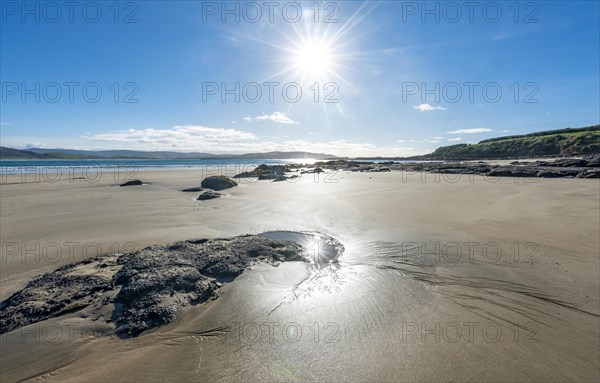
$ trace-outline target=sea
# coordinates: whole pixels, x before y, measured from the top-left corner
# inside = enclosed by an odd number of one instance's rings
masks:
[[[61,168],[68,169],[80,168],[83,169],[87,168],[118,169],[129,170],[133,169],[141,171],[148,170],[189,169],[211,167],[245,168],[265,164],[269,165],[284,164],[305,164],[308,166],[322,160],[311,158],[302,158],[300,159],[189,159],[110,159],[38,160],[0,160],[0,170],[4,172],[16,172],[35,173],[49,169],[57,169]],[[371,160],[370,162],[385,162],[390,160]],[[404,161],[394,161],[397,162],[406,162]]]
[[[193,160],[183,159],[116,159],[30,160],[0,160],[0,183],[15,182],[13,175],[21,176],[20,182],[39,182],[43,181],[56,182],[63,180],[70,180],[83,179],[96,181],[101,177],[110,174],[114,177],[115,182],[134,178],[139,172],[148,171],[175,170],[200,170],[206,174],[224,174],[239,173],[251,171],[260,164],[274,165],[297,164],[302,164],[309,167],[322,160],[311,158],[303,158],[299,159],[197,159]],[[384,162],[387,160],[368,161],[371,162]],[[394,161],[398,163],[410,161]]]

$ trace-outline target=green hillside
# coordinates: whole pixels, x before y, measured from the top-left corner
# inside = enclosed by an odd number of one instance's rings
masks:
[[[600,125],[577,129],[565,129],[541,132],[518,136],[507,136],[484,140],[476,144],[461,144],[437,148],[432,154],[423,157],[429,159],[454,159],[458,160],[479,159],[495,159],[540,156],[568,156],[600,153]]]

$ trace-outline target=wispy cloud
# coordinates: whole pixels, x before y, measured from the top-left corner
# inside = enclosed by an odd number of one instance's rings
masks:
[[[425,103],[423,103],[421,104],[412,108],[418,110],[421,112],[425,112],[439,110],[446,110],[448,109],[440,106],[433,106],[429,104]]]
[[[254,117],[250,116],[244,118],[244,121],[250,122],[254,120],[255,121],[271,121],[275,123],[284,124],[299,124],[298,121],[293,120],[284,113],[280,112],[275,112],[271,114],[262,114],[264,115]]]
[[[124,149],[154,151],[160,150],[196,152],[223,153],[233,154],[266,152],[275,151],[303,151],[330,154],[344,156],[409,156],[427,153],[427,151],[406,146],[394,145],[381,146],[368,143],[359,143],[340,140],[321,142],[313,142],[302,140],[285,140],[281,142],[274,142],[270,140],[259,140],[253,134],[233,129],[220,129],[197,126],[177,126],[169,129],[135,129],[90,135],[82,138],[90,141],[101,143],[87,149]]]
[[[153,147],[158,146],[176,148],[190,148],[199,145],[218,144],[243,140],[252,140],[256,139],[254,134],[238,130],[232,129],[212,128],[193,125],[184,125],[166,129],[131,129],[122,131],[118,131],[81,137],[88,140],[118,143],[143,144]]]
[[[497,34],[496,34],[491,37],[490,40],[495,41],[503,40],[506,39],[511,38],[516,36],[518,34],[512,33],[502,32]]]
[[[447,139],[447,141],[452,142],[457,142],[462,141],[462,138],[458,137],[456,138],[451,138]]]
[[[474,134],[492,132],[494,131],[492,129],[484,128],[474,128],[470,129],[462,129],[446,132],[449,134]]]

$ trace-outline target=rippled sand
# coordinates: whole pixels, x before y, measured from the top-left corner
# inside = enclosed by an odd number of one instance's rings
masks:
[[[150,185],[115,189],[113,175],[107,175],[98,182],[18,183],[0,185],[2,261],[0,299],[5,299],[35,275],[84,257],[195,238],[210,238],[262,233],[303,241],[312,262],[255,266],[221,289],[219,298],[205,305],[187,306],[173,323],[137,338],[125,340],[113,336],[111,324],[80,317],[77,313],[26,327],[1,336],[1,381],[8,382],[28,379],[58,381],[486,381],[598,381],[600,377],[600,321],[599,284],[600,184],[597,180],[501,179],[493,183],[479,177],[454,180],[399,173],[309,175],[294,183],[245,182],[225,192],[228,197],[206,202],[194,202],[195,195],[178,191],[198,184],[205,174],[198,171],[163,171],[137,174]],[[330,241],[316,240],[289,231],[319,233],[333,237]]]

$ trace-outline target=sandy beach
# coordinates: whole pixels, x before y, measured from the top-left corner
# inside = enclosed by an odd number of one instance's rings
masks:
[[[110,323],[76,312],[20,328],[2,335],[1,381],[231,381],[598,381],[600,374],[599,230],[599,180],[500,178],[493,183],[483,177],[437,178],[432,174],[374,173],[329,172],[276,183],[245,179],[218,200],[195,202],[198,193],[182,193],[183,188],[198,186],[206,175],[199,170],[143,171],[136,176],[148,185],[117,188],[113,175],[105,174],[96,182],[83,179],[53,182],[25,182],[18,176],[9,176],[1,186],[2,241],[1,300],[7,299],[33,277],[69,263],[104,254],[124,253],[149,246],[203,238],[222,238],[273,231],[320,232],[343,243],[344,251],[337,264],[318,268],[302,262],[285,262],[276,267],[259,263],[220,288],[218,298],[204,304],[184,306],[174,322],[129,340],[115,337]]]

